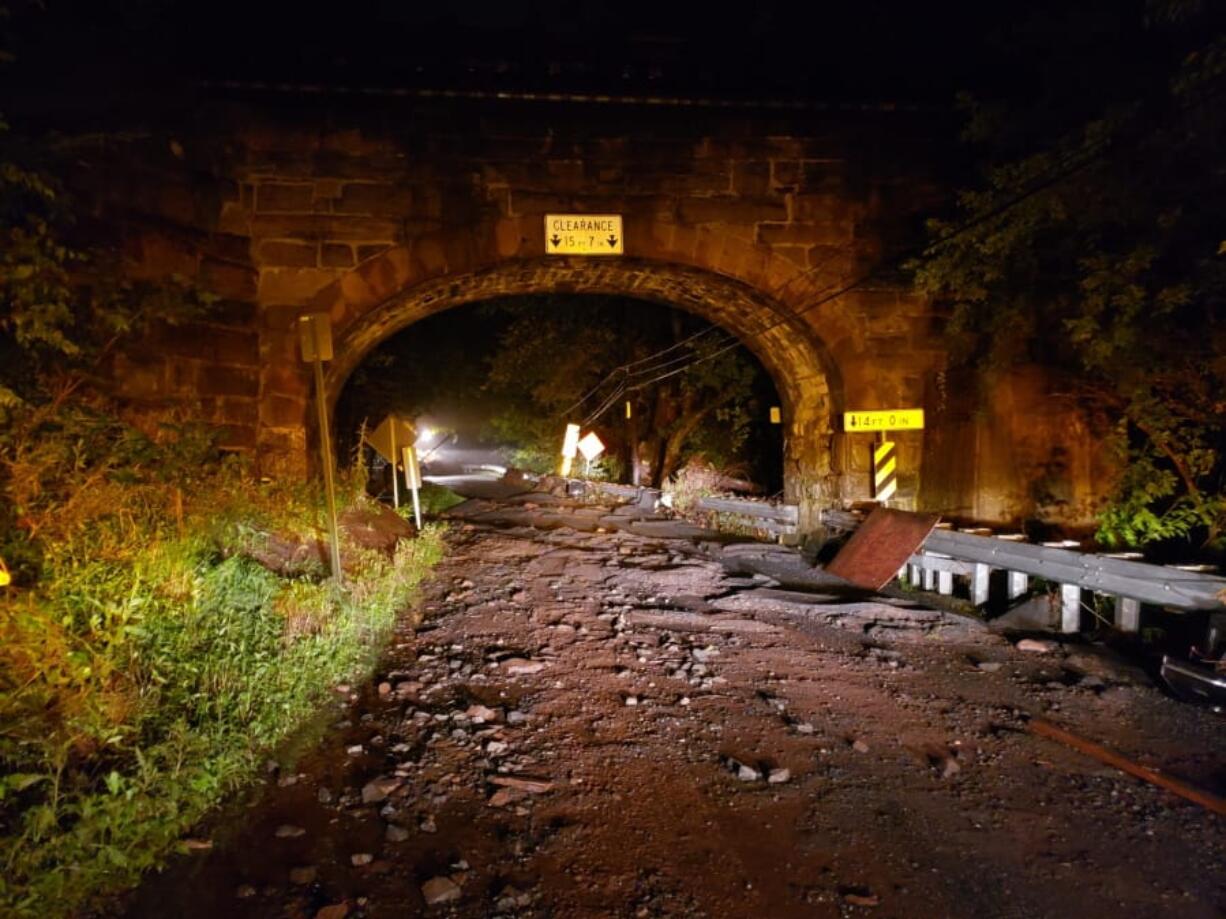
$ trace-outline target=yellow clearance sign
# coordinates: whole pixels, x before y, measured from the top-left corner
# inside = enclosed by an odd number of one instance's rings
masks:
[[[546,254],[591,256],[624,255],[624,243],[621,215],[571,214],[546,214],[544,225]]]
[[[924,411],[920,409],[900,409],[896,410],[844,412],[844,431],[849,432],[863,432],[917,430],[924,428]]]

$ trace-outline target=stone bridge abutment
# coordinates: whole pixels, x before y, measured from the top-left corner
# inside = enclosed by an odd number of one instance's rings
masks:
[[[121,394],[154,405],[186,407],[221,430],[225,447],[250,452],[268,473],[300,472],[310,460],[309,377],[297,351],[296,320],[305,311],[324,311],[332,322],[337,356],[328,377],[332,393],[376,343],[432,313],[493,296],[562,293],[627,295],[697,313],[741,339],[769,371],[784,404],[786,495],[809,509],[870,497],[868,441],[839,430],[844,410],[924,406],[929,430],[899,433],[899,503],[983,518],[1008,518],[1033,501],[1031,466],[1050,478],[1047,446],[1030,443],[1026,470],[1013,459],[1019,413],[1042,403],[1043,383],[1009,386],[1006,413],[951,397],[939,316],[898,275],[894,261],[946,195],[934,177],[946,140],[922,114],[882,110],[782,112],[542,103],[468,103],[236,91],[91,171],[99,211],[115,215],[136,276],[186,275],[222,298],[221,309],[207,321],[166,331],[155,347],[127,355],[115,367]],[[590,258],[546,256],[543,219],[547,213],[611,213],[623,216],[625,256]],[[1087,498],[1083,469],[1064,485],[1074,500]],[[981,452],[983,429],[1004,437]],[[984,503],[982,484],[988,480],[1001,497]],[[1045,432],[1068,428],[1052,414]],[[980,452],[991,453],[991,469],[981,469]]]

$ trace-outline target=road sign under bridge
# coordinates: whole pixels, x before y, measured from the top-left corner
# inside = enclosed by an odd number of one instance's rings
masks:
[[[864,432],[919,430],[924,428],[924,409],[897,409],[893,410],[853,411],[844,413],[844,431],[849,433]]]

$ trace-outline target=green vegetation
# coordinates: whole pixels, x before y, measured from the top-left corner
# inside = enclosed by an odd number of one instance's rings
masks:
[[[701,459],[733,476],[755,480],[769,491],[778,487],[781,432],[768,424],[768,409],[778,398],[768,375],[747,350],[730,342],[729,336],[690,314],[623,297],[591,295],[543,295],[503,298],[464,306],[422,321],[377,348],[353,374],[338,400],[339,453],[347,457],[353,446],[343,438],[394,411],[412,417],[424,415],[462,428],[466,443],[477,438],[500,448],[512,466],[540,474],[557,472],[563,426],[570,420],[598,433],[607,448],[590,469],[591,479],[631,480],[631,463],[637,463],[640,482],[659,485],[691,461]],[[625,403],[631,404],[631,418],[625,418]]]
[[[503,302],[497,305],[512,318],[489,361],[488,389],[503,399],[503,407],[490,424],[499,441],[521,445],[514,462],[539,473],[556,469],[560,419],[578,420],[605,407],[586,427],[595,426],[606,445],[606,474],[615,478],[632,461],[638,464],[644,480],[658,486],[674,475],[688,459],[699,456],[724,469],[743,462],[754,419],[765,416],[769,385],[763,372],[743,348],[726,348],[723,335],[705,334],[686,347],[678,347],[710,326],[675,310],[618,298],[552,298]],[[667,367],[603,385],[576,410],[572,407],[619,366],[639,361],[672,347],[678,350],[646,366],[655,367],[671,358]],[[617,396],[615,382],[639,386]],[[624,402],[631,403],[631,419],[625,419]]]
[[[996,369],[1024,361],[1049,367],[1067,382],[1067,392],[1099,426],[1101,439],[1120,459],[1114,498],[1101,514],[1099,536],[1105,543],[1135,545],[1184,537],[1219,546],[1226,529],[1226,351],[1221,312],[1226,290],[1226,251],[1221,216],[1226,205],[1226,173],[1220,164],[1226,129],[1221,113],[1226,67],[1226,34],[1213,4],[1150,0],[1146,22],[1133,21],[1133,54],[1104,39],[1092,47],[1076,46],[1077,36],[1093,35],[1094,13],[1072,5],[1061,19],[1036,10],[1032,31],[1020,37],[1046,49],[1037,56],[1018,48],[1019,59],[1034,59],[1042,77],[1024,98],[1003,95],[969,101],[968,143],[981,165],[984,181],[960,194],[957,216],[931,224],[933,244],[917,268],[918,287],[951,309],[947,330],[962,362]]]
[[[435,516],[459,504],[463,503],[466,499],[447,488],[430,482],[424,482],[420,490],[419,497],[422,514],[427,517]],[[411,502],[400,507],[401,514],[407,519],[412,519],[413,514]]]
[[[310,719],[331,687],[368,669],[416,584],[441,552],[440,533],[432,527],[392,556],[345,546],[351,572],[344,590],[321,578],[281,579],[242,554],[271,533],[316,538],[322,518],[313,487],[258,483],[239,466],[201,455],[210,442],[189,427],[163,431],[154,439],[111,419],[105,426],[111,451],[103,455],[95,438],[90,462],[63,476],[56,466],[33,467],[6,444],[10,496],[20,507],[23,533],[35,535],[18,576],[26,586],[6,591],[0,604],[0,914],[55,915],[135,881],[140,872],[162,861],[182,834],[228,793],[250,781],[269,752]],[[44,455],[81,449],[78,415],[41,439]],[[348,489],[349,504],[361,501],[355,481]]]
[[[211,298],[177,277],[139,284],[126,281],[115,253],[74,240],[73,207],[47,170],[47,150],[0,132],[0,551],[14,582],[0,589],[0,916],[69,915],[126,886],[171,854],[179,837],[228,794],[252,779],[266,755],[311,719],[331,687],[368,669],[417,583],[441,553],[441,535],[434,527],[390,556],[343,545],[350,574],[343,590],[321,577],[325,566],[297,578],[279,577],[248,557],[272,536],[311,541],[323,532],[317,486],[262,482],[241,463],[218,455],[210,429],[134,411],[107,396],[108,361],[159,323],[173,324],[208,309]],[[358,482],[346,482],[346,503],[362,503]]]

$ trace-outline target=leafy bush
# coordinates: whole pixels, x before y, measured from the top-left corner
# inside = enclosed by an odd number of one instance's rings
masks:
[[[279,578],[240,553],[269,532],[318,537],[323,519],[317,489],[303,484],[261,484],[240,465],[212,457],[209,437],[190,425],[162,426],[151,436],[94,406],[74,405],[59,412],[27,415],[23,434],[0,441],[0,454],[16,523],[3,534],[5,548],[20,547],[19,588],[9,588],[0,603],[0,914],[60,915],[135,881],[140,872],[163,861],[183,832],[232,791],[251,779],[267,753],[310,719],[331,686],[369,667],[420,578],[441,553],[440,532],[432,527],[390,557],[345,546],[352,570],[343,589],[329,581]],[[357,482],[346,482],[348,501],[359,502]]]

